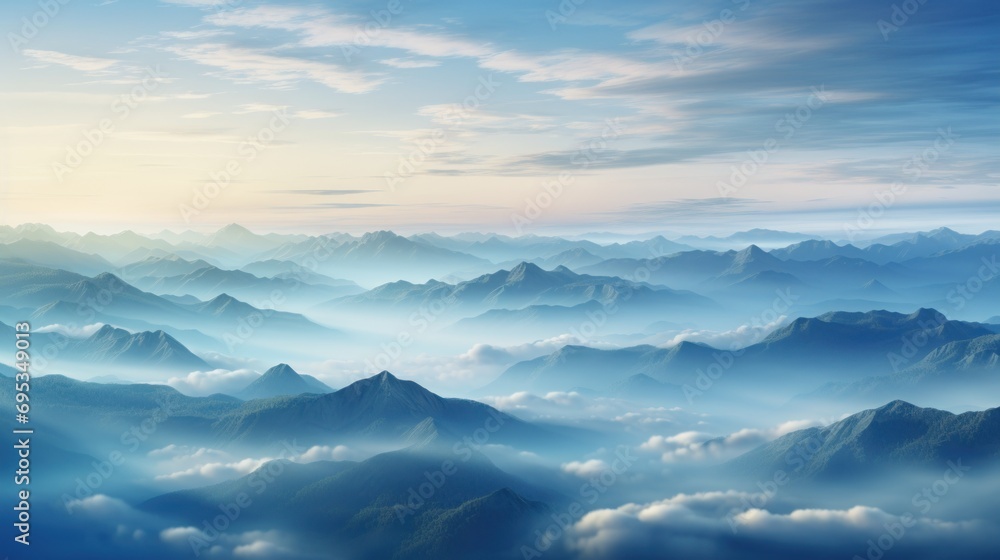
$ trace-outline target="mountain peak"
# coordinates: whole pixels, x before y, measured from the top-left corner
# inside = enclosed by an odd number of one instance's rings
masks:
[[[380,230],[378,231],[365,233],[361,238],[361,243],[379,243],[401,239],[401,237],[395,233],[389,230]]]
[[[319,393],[324,392],[309,382],[306,378],[298,373],[288,364],[282,363],[270,368],[243,389],[238,396],[245,399],[269,398],[286,395],[296,395],[306,393]]]
[[[880,281],[877,279],[873,278],[865,283],[860,289],[861,292],[874,296],[883,296],[896,295],[896,293]]]
[[[299,377],[299,375],[290,365],[283,363],[277,365],[270,368],[264,372],[263,377],[269,376],[278,378],[285,377]]]
[[[877,415],[896,414],[906,414],[921,410],[921,408],[902,400],[897,399],[886,404],[874,410]]]
[[[921,308],[906,317],[907,320],[912,321],[917,321],[927,323],[939,324],[947,321],[947,316],[932,308]]]
[[[109,272],[103,272],[90,279],[95,283],[102,286],[106,286],[115,283],[119,286],[124,283],[120,278],[113,274]]]
[[[749,259],[750,258],[759,258],[766,257],[767,255],[766,251],[765,251],[755,244],[752,244],[737,253],[737,258]]]
[[[508,275],[508,281],[521,281],[528,278],[544,276],[547,272],[535,264],[523,261],[513,268]]]
[[[217,235],[254,235],[251,231],[244,227],[236,223],[232,223],[225,226],[218,230]]]
[[[125,336],[130,336],[129,332],[122,329],[119,329],[109,324],[104,324],[100,329],[93,334],[91,338],[101,338]]]
[[[400,380],[388,371],[383,371],[378,374],[355,382],[333,395],[350,396],[350,398],[363,408],[375,413],[382,411],[387,413],[396,414],[404,410],[420,410],[426,415],[427,411],[436,409],[441,406],[442,399],[413,381]]]
[[[212,305],[225,305],[234,302],[240,302],[236,298],[226,293],[222,293],[210,300],[208,303]]]

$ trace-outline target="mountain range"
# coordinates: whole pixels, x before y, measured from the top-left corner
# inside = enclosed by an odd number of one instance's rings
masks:
[[[498,424],[503,427],[493,437],[498,443],[518,441],[521,445],[537,443],[549,436],[545,430],[528,424],[476,401],[442,398],[411,381],[400,380],[387,371],[359,381],[337,391],[322,395],[311,394],[250,401],[218,419],[213,428],[217,436],[226,442],[252,442],[273,443],[293,432],[301,443],[325,444],[333,438],[339,442],[407,442],[419,434],[419,439],[442,437],[456,439],[488,424]]]
[[[325,305],[324,309],[333,311],[346,309],[353,311],[399,309],[408,311],[442,302],[455,314],[468,316],[499,309],[509,310],[526,309],[535,306],[550,306],[571,307],[596,301],[606,306],[633,305],[650,312],[666,313],[671,311],[715,309],[715,304],[709,299],[691,292],[679,291],[615,277],[594,276],[578,274],[563,266],[547,271],[532,263],[522,262],[509,270],[502,270],[482,275],[470,280],[453,284],[437,281],[419,284],[400,281],[380,286],[362,294],[338,299]]]
[[[193,524],[218,512],[218,504],[235,503],[241,493],[252,498],[253,506],[233,524],[238,530],[285,528],[287,524],[275,521],[273,512],[296,512],[295,519],[311,519],[309,525],[296,527],[323,545],[349,550],[362,548],[366,557],[409,558],[456,557],[473,553],[478,558],[508,558],[519,551],[514,543],[530,535],[552,510],[544,503],[525,499],[524,495],[541,497],[552,495],[502,471],[478,452],[459,457],[444,448],[419,446],[377,455],[361,462],[269,463],[247,477],[199,489],[177,492],[157,497],[140,504],[141,509]],[[418,495],[416,489],[430,482],[442,490]],[[273,478],[272,485],[262,482]]]
[[[778,470],[784,470],[792,479],[801,478],[848,482],[872,479],[878,475],[914,468],[933,469],[943,468],[950,462],[981,466],[995,462],[1000,456],[1000,408],[957,414],[935,409],[918,407],[899,399],[875,409],[866,410],[824,427],[792,432],[732,460],[727,466],[733,471],[753,476],[771,476]]]
[[[549,355],[515,364],[482,390],[490,394],[508,394],[520,390],[540,392],[569,390],[579,388],[602,391],[636,374],[643,374],[658,382],[675,386],[699,387],[705,385],[709,373],[720,379],[725,374],[725,384],[732,390],[763,384],[789,391],[814,389],[828,380],[855,381],[874,375],[887,375],[902,371],[917,374],[916,364],[928,356],[954,356],[961,347],[947,345],[996,335],[988,325],[949,320],[942,314],[932,309],[921,309],[911,314],[877,311],[862,313],[835,312],[812,318],[798,318],[772,332],[759,342],[743,347],[719,349],[708,345],[685,341],[668,348],[645,346],[606,350],[579,346],[567,346]],[[973,360],[990,362],[987,354]]]

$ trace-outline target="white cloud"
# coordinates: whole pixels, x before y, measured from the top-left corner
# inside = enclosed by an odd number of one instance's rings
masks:
[[[342,116],[342,114],[334,112],[315,110],[300,110],[293,113],[293,117],[297,119],[312,120],[334,118]]]
[[[227,11],[206,17],[206,22],[222,27],[265,28],[300,33],[299,45],[306,47],[340,47],[361,49],[370,46],[403,50],[414,56],[434,58],[464,57],[476,59],[480,67],[490,70],[519,74],[521,81],[536,82],[602,80],[603,85],[613,86],[628,81],[666,75],[674,73],[672,65],[655,62],[644,62],[620,56],[569,50],[540,55],[523,53],[512,50],[500,51],[492,44],[462,37],[392,26],[380,27],[369,33],[358,33],[359,25],[368,23],[349,16],[331,13],[325,10],[277,6],[261,6],[256,8]],[[399,61],[395,57],[384,60]]]
[[[525,410],[534,407],[567,407],[578,408],[587,405],[587,399],[577,392],[550,392],[543,396],[538,396],[525,391],[521,391],[508,396],[490,397],[482,399],[496,408],[507,410]]]
[[[459,360],[468,361],[477,365],[505,365],[517,361],[522,361],[532,359],[552,353],[568,345],[580,345],[588,342],[570,334],[562,334],[551,338],[518,345],[504,347],[481,343],[473,345],[469,350],[459,356]],[[599,343],[587,345],[596,348],[617,348],[615,346]]]
[[[161,540],[168,544],[176,546],[187,546],[191,539],[208,539],[202,531],[194,527],[175,527],[164,529],[160,534]]]
[[[297,542],[293,535],[279,531],[252,531],[241,533],[226,531],[207,536],[202,530],[192,526],[170,527],[161,531],[159,537],[164,543],[190,553],[192,542],[210,543],[211,557],[254,558],[304,558],[308,556],[296,550]]]
[[[269,457],[263,458],[247,458],[232,462],[213,462],[203,464],[186,469],[156,476],[154,480],[167,483],[175,483],[182,486],[203,485],[235,479],[249,474],[274,459]]]
[[[524,391],[508,395],[481,397],[482,402],[525,419],[539,419],[565,421],[584,421],[592,423],[605,423],[607,428],[617,430],[624,428],[628,433],[658,431],[668,428],[692,427],[702,422],[704,415],[691,413],[679,408],[653,407],[643,407],[623,399],[603,397],[589,397],[576,392],[550,392],[543,395],[537,395]]]
[[[488,55],[494,50],[488,45],[452,36],[420,32],[390,25],[378,28],[369,33],[359,33],[359,26],[369,22],[351,16],[335,15],[324,10],[277,6],[262,6],[254,8],[229,11],[207,17],[206,21],[221,27],[234,26],[238,27],[275,29],[301,33],[300,45],[308,47],[352,46],[360,50],[368,45],[405,50],[417,55],[432,57],[453,57],[457,56],[476,57]]]
[[[249,544],[239,545],[233,549],[233,555],[242,558],[273,558],[289,554],[289,550],[274,543],[262,540],[256,540]]]
[[[485,69],[520,74],[519,81],[528,82],[569,82],[605,80],[605,84],[610,85],[644,77],[648,78],[666,75],[672,73],[671,66],[660,63],[647,63],[624,57],[573,50],[566,50],[544,55],[531,55],[511,50],[493,53],[481,58],[480,65]]]
[[[294,88],[300,81],[311,81],[337,91],[348,93],[364,93],[374,90],[383,80],[330,63],[287,56],[277,56],[263,50],[215,43],[167,46],[166,50],[186,60],[219,69],[218,76],[240,83],[264,83],[278,89]]]
[[[190,7],[207,8],[225,7],[234,3],[233,0],[161,0],[161,2],[168,4]]]
[[[597,510],[587,514],[568,531],[567,545],[580,559],[615,558],[651,559],[660,557],[663,550],[669,550],[677,557],[731,558],[739,560],[767,557],[795,557],[850,558],[857,554],[864,555],[867,541],[885,533],[887,524],[897,524],[900,517],[876,508],[859,505],[845,509],[795,509],[783,514],[761,509],[747,509],[746,503],[755,497],[751,494],[728,491],[678,495],[664,500],[641,504],[627,504],[617,508]],[[893,540],[893,555],[910,558],[929,544],[963,547],[961,552],[949,550],[956,557],[969,557],[968,553],[988,542],[995,527],[980,521],[951,522],[917,516],[912,527],[905,530],[904,538]]]
[[[93,323],[95,324],[85,325],[80,327],[57,324],[48,325],[37,329],[34,331],[40,333],[55,332],[61,334],[67,337],[80,339],[90,337],[101,329],[106,324],[102,323]]]
[[[217,369],[209,371],[194,371],[183,377],[173,377],[167,380],[166,384],[189,396],[205,396],[215,393],[236,394],[259,377],[258,373],[248,369],[229,370]]]
[[[169,444],[167,446],[153,450],[146,454],[151,458],[177,462],[200,461],[209,458],[223,458],[228,457],[227,453],[223,451],[204,447],[198,448],[185,445]]]
[[[24,49],[23,54],[44,64],[55,64],[65,66],[78,71],[95,74],[105,73],[118,64],[119,60],[102,58],[72,55],[55,51],[28,49]]]
[[[114,498],[101,494],[97,494],[85,498],[74,500],[70,500],[66,505],[67,510],[74,513],[83,512],[87,515],[104,518],[119,518],[130,513],[132,509],[129,505],[120,499]]]
[[[276,105],[261,103],[250,103],[241,105],[232,113],[237,114],[246,114],[260,112],[269,112],[282,111],[288,108],[286,105]]]
[[[407,377],[435,391],[435,383],[445,384],[452,389],[460,384],[471,388],[482,386],[483,380],[499,374],[504,367],[514,362],[546,355],[567,345],[581,342],[571,335],[561,335],[551,339],[507,347],[484,344],[476,344],[467,351],[456,356],[441,356],[425,354],[407,355],[394,362],[389,369],[406,372]],[[342,386],[377,373],[366,369],[366,365],[360,361],[330,360],[306,365],[324,381],[335,386]]]
[[[440,65],[440,61],[431,60],[405,59],[399,58],[391,58],[378,61],[382,64],[393,67],[403,69],[412,69],[436,67]]]
[[[232,35],[232,32],[221,30],[202,30],[198,31],[192,31],[174,32],[166,31],[161,33],[162,36],[173,39],[188,40],[204,39],[214,37],[226,35]]]
[[[788,317],[780,316],[773,322],[763,325],[744,324],[734,329],[725,331],[697,330],[686,330],[676,334],[672,334],[671,338],[660,344],[665,347],[671,347],[685,341],[690,342],[703,343],[720,349],[731,350],[737,350],[758,343],[774,331],[787,323]]]
[[[557,125],[552,117],[522,114],[499,114],[481,109],[471,110],[465,108],[460,104],[438,104],[425,106],[418,109],[418,114],[432,119],[436,124],[446,127],[454,127],[460,125],[463,130],[470,130],[481,129],[495,132],[503,130],[524,133],[553,129]]]
[[[318,445],[310,448],[299,456],[291,458],[296,462],[307,463],[317,461],[340,461],[359,459],[359,453],[344,445],[337,445],[333,447],[322,445]]]
[[[599,475],[609,469],[609,465],[603,461],[598,459],[591,459],[583,462],[575,461],[563,464],[561,468],[566,473],[586,479],[589,479]]]
[[[653,435],[638,448],[642,451],[661,454],[661,460],[666,463],[672,463],[680,461],[727,460],[791,432],[823,424],[809,420],[793,420],[765,429],[745,428],[721,437],[715,437],[706,433],[694,431],[682,432],[672,436]]]

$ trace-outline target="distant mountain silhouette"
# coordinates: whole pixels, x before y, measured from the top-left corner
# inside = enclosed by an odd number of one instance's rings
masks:
[[[311,269],[290,261],[269,259],[261,261],[256,261],[241,267],[244,271],[263,278],[273,278],[295,280],[316,285],[324,285],[352,290],[358,293],[364,291],[360,286],[348,280],[333,278],[319,273]]]
[[[116,268],[112,263],[97,255],[84,253],[67,248],[52,242],[23,239],[6,244],[0,244],[0,260],[17,260],[27,263],[48,267],[59,268],[86,275],[93,275],[112,271]]]
[[[771,255],[783,260],[813,261],[826,259],[837,256],[856,258],[866,258],[866,252],[852,245],[840,245],[828,240],[818,240],[812,239],[793,244],[786,247],[770,251]]]
[[[85,361],[89,364],[112,364],[142,367],[163,368],[188,371],[208,368],[208,364],[188,350],[185,346],[163,331],[132,333],[109,325],[105,325],[89,337],[81,340],[71,340],[65,350],[64,356]]]
[[[299,262],[311,258],[318,252],[324,256],[318,264],[319,272],[332,274],[365,284],[378,283],[402,279],[423,281],[431,277],[438,277],[454,271],[487,266],[488,261],[463,253],[408,239],[389,231],[378,231],[364,234],[361,238],[350,238],[322,241],[310,239],[299,242],[288,243],[258,255],[258,260],[276,259]]]
[[[893,374],[873,376],[849,383],[827,383],[815,390],[797,397],[795,401],[804,402],[818,401],[841,402],[848,399],[858,402],[869,402],[883,400],[888,396],[901,395],[924,398],[957,392],[974,391],[988,394],[1000,389],[1000,335],[987,335],[970,339],[946,343],[934,349],[919,361]]]
[[[224,441],[278,441],[293,432],[300,441],[324,442],[335,436],[342,441],[359,440],[397,442],[405,441],[413,429],[429,418],[433,420],[436,431],[448,437],[470,433],[489,422],[503,426],[495,435],[496,440],[513,441],[516,437],[528,442],[537,441],[546,436],[543,431],[476,401],[442,398],[411,381],[400,380],[387,371],[356,382],[335,392],[322,395],[305,395],[249,402],[218,420],[215,431]]]
[[[363,291],[358,287],[352,287],[351,283],[336,287],[324,284],[314,285],[296,278],[262,278],[240,270],[225,270],[209,266],[181,275],[156,278],[150,277],[136,279],[135,284],[151,292],[180,295],[191,294],[203,299],[210,299],[222,293],[228,293],[245,300],[265,301],[274,293],[281,293],[283,298],[294,302],[317,303],[342,295],[357,293]]]
[[[770,477],[778,469],[786,471],[791,477],[850,481],[910,468],[941,468],[948,461],[962,461],[965,465],[996,460],[1000,455],[1000,408],[957,414],[929,408],[922,408],[897,400],[876,409],[867,410],[825,427],[796,431],[755,449],[729,462],[728,466],[731,470],[751,475],[765,473]]]
[[[204,268],[215,268],[213,265],[202,259],[188,260],[176,255],[170,255],[161,257],[150,257],[138,262],[134,262],[122,268],[122,273],[125,278],[129,279],[151,277],[159,278],[177,276],[188,274]]]
[[[673,384],[679,381],[686,381],[687,375],[713,361],[712,355],[718,351],[710,347],[690,342],[682,342],[672,348],[666,349],[650,346],[642,346],[613,350],[606,350],[574,345],[568,345],[549,355],[516,364],[507,369],[500,377],[481,390],[485,394],[509,394],[519,391],[530,391],[540,393],[552,391],[565,391],[578,387],[599,391],[604,391],[616,388],[629,392],[627,385],[644,382],[641,378],[627,381],[637,374],[642,374],[660,383]]]
[[[306,393],[316,393],[320,394],[332,392],[333,389],[311,376],[299,374],[292,368],[286,364],[280,364],[265,371],[263,375],[252,382],[235,396],[245,399],[271,398],[280,396],[295,395]]]
[[[608,304],[618,301],[626,305],[661,313],[670,308],[699,309],[714,308],[715,304],[712,300],[694,293],[653,287],[615,277],[603,277],[578,274],[561,265],[549,271],[529,262],[521,262],[509,270],[500,270],[452,285],[437,281],[417,285],[406,282],[396,282],[380,286],[365,293],[332,301],[326,307],[332,310],[343,308],[358,310],[399,307],[413,308],[434,301],[449,301],[449,306],[465,313],[480,313],[496,309],[515,310],[532,306],[556,305],[570,307],[596,300]],[[545,310],[540,308],[535,312],[544,314]]]
[[[729,362],[734,375],[727,375],[727,384],[732,387],[775,381],[787,388],[811,389],[828,380],[858,380],[871,375],[885,375],[911,367],[939,347],[951,343],[995,334],[983,325],[950,320],[935,310],[921,309],[911,314],[877,311],[858,313],[835,312],[812,318],[799,318],[773,332],[760,342],[739,350],[738,356],[706,345],[684,342],[667,349],[645,346],[608,350],[568,346],[549,355],[513,365],[482,391],[491,394],[509,394],[516,391],[564,391],[574,387],[604,390],[632,375],[644,374],[660,382],[677,385],[696,385],[698,372]],[[915,338],[923,344],[905,345]]]
[[[417,447],[377,455],[362,462],[321,462],[301,464],[284,461],[279,465],[268,464],[247,477],[199,489],[176,492],[156,497],[138,506],[142,509],[193,523],[218,511],[218,503],[232,503],[241,492],[252,497],[254,505],[233,523],[242,531],[286,525],[297,527],[311,537],[353,550],[365,557],[420,559],[461,557],[470,554],[491,560],[511,557],[518,552],[517,544],[530,536],[531,530],[552,511],[544,503],[527,500],[523,495],[552,495],[498,469],[486,457],[474,452],[466,461],[445,449]],[[259,488],[265,469],[282,474],[272,483]],[[433,492],[417,493],[421,485],[429,484],[429,476],[440,485]],[[452,465],[447,476],[440,472],[446,459]]]

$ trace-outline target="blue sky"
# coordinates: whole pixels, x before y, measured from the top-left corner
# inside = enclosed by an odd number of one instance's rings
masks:
[[[7,40],[0,63],[5,117],[0,134],[1,190],[4,223],[42,221],[69,228],[208,229],[235,221],[263,230],[489,230],[507,233],[549,233],[600,230],[722,233],[752,227],[773,227],[839,234],[852,227],[866,234],[947,225],[972,231],[989,228],[1000,206],[997,190],[999,17],[987,2],[756,1],[682,2],[523,1],[480,3],[409,0],[370,2],[71,1],[48,17],[36,3],[6,3],[0,8]]]

